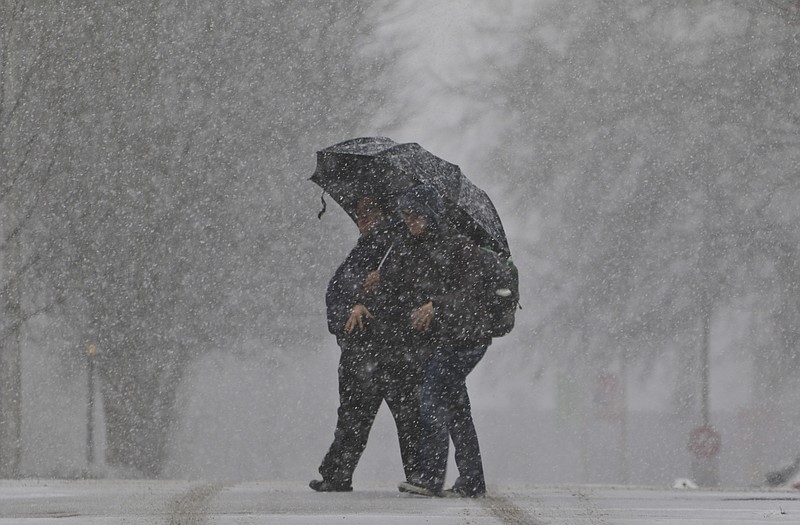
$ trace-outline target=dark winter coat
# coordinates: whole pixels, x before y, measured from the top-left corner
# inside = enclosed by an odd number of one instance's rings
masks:
[[[359,303],[364,304],[369,308],[372,298],[366,297],[363,291],[363,285],[366,277],[369,272],[376,270],[398,231],[400,226],[396,218],[386,218],[365,234],[360,235],[356,245],[338,268],[329,282],[326,294],[327,318],[329,331],[340,339],[356,338],[358,334],[350,335],[346,334],[344,328],[353,306]]]
[[[490,342],[490,338],[471,335],[469,329],[476,316],[474,294],[480,280],[484,258],[480,256],[479,248],[466,237],[448,229],[447,225],[442,221],[429,230],[423,237],[416,238],[406,233],[393,249],[381,271],[381,294],[373,312],[382,324],[384,336],[402,344],[434,345],[458,342],[466,346]],[[434,305],[434,321],[430,331],[422,333],[411,329],[411,312],[429,301]]]

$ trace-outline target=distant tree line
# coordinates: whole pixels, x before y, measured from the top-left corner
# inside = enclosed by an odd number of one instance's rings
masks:
[[[0,346],[3,368],[0,392],[0,475],[19,476],[20,402],[19,370],[20,332],[27,319],[39,315],[59,316],[73,327],[71,351],[96,343],[107,427],[107,462],[151,476],[159,474],[174,413],[175,392],[188,362],[212,348],[235,348],[237,342],[255,336],[274,346],[308,344],[309,279],[325,279],[330,262],[318,249],[321,234],[297,234],[312,231],[320,194],[303,185],[311,173],[315,149],[350,136],[380,100],[372,82],[382,64],[360,57],[361,41],[368,36],[368,2],[303,4],[281,0],[236,3],[98,2],[89,0],[52,5],[19,0],[0,3],[0,172],[2,324]]]
[[[305,319],[336,260],[319,250],[323,238],[315,216],[319,193],[304,186],[317,147],[359,134],[384,102],[390,63],[363,49],[374,27],[371,3],[248,1],[236,3],[102,2],[85,0],[48,5],[27,0],[8,0],[0,6],[0,476],[20,476],[20,351],[25,323],[36,316],[59,317],[72,327],[65,359],[90,342],[96,344],[107,426],[108,462],[155,477],[163,463],[177,387],[189,362],[205,352],[251,337],[287,349],[310,343]],[[461,91],[507,124],[496,151],[486,153],[486,173],[497,173],[504,222],[536,225],[539,235],[511,246],[517,259],[535,271],[522,280],[525,306],[518,330],[529,334],[538,355],[564,369],[577,362],[600,368],[623,358],[649,365],[672,358],[693,375],[714,331],[742,312],[751,326],[742,344],[759,377],[756,393],[764,403],[783,393],[800,367],[798,240],[800,85],[800,16],[797,2],[787,0],[622,2],[570,0],[542,3],[511,32],[487,19],[479,31],[502,31],[509,41]],[[678,411],[695,412],[703,394],[689,382],[675,394]],[[397,115],[390,126],[402,129],[404,115]]]
[[[506,159],[503,168],[515,182],[503,195],[521,218],[531,207],[540,213],[540,238],[517,249],[517,257],[529,257],[535,271],[526,294],[533,298],[532,341],[565,371],[581,356],[598,369],[624,358],[650,365],[674,355],[687,382],[676,387],[676,409],[696,415],[704,392],[697,387],[697,371],[708,366],[700,357],[707,352],[713,328],[731,326],[742,313],[750,326],[738,352],[752,360],[757,379],[754,391],[762,404],[777,400],[800,368],[800,287],[798,203],[800,199],[800,97],[800,30],[795,2],[691,2],[672,0],[660,3],[577,1],[547,3],[530,21],[520,23],[516,57],[500,56],[489,71],[502,71],[501,87],[509,125],[495,158]]]

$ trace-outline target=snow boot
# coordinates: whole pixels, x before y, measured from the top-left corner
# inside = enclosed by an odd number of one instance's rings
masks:
[[[398,490],[401,492],[408,493],[416,495],[429,497],[433,497],[438,495],[435,491],[420,484],[405,481],[398,484]]]
[[[351,492],[353,489],[351,484],[347,483],[340,483],[324,480],[312,480],[309,484],[310,488],[318,492]]]

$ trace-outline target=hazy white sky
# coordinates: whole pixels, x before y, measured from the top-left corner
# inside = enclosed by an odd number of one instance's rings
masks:
[[[377,116],[377,126],[391,129],[394,140],[416,142],[470,172],[470,167],[489,151],[501,124],[497,121],[495,112],[489,112],[472,84],[486,66],[506,53],[513,53],[506,33],[524,13],[539,3],[514,0],[500,2],[456,0],[432,3],[415,0],[394,3],[394,7],[382,14],[382,24],[377,38],[390,48],[407,50],[395,65],[396,99],[386,106],[386,113]],[[387,122],[394,122],[399,113],[407,117],[398,125],[386,126]],[[482,126],[465,126],[464,122],[477,120]]]

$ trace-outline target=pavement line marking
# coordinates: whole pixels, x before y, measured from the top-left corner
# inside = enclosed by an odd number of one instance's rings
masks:
[[[546,525],[547,522],[543,522],[531,515],[525,510],[514,503],[509,499],[501,496],[487,496],[478,499],[481,505],[506,525]]]
[[[220,483],[213,484],[204,484],[193,487],[187,492],[180,495],[175,498],[168,504],[166,521],[167,525],[203,525],[208,523],[208,512],[211,499],[224,488],[224,484]]]

